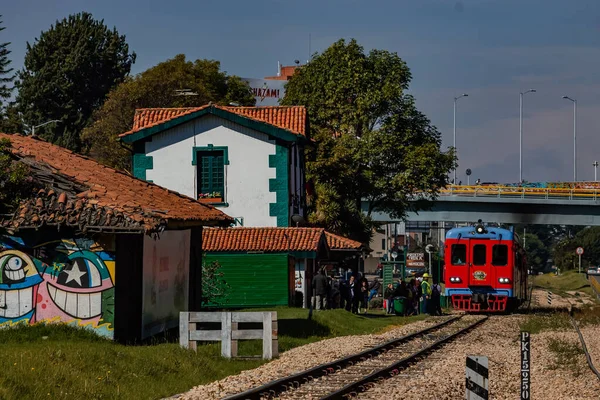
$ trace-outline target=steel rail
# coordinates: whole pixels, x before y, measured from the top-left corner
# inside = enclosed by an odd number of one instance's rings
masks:
[[[385,352],[413,339],[444,327],[460,319],[462,316],[455,316],[441,323],[384,343],[356,354],[341,358],[329,363],[322,364],[299,373],[272,381],[253,389],[226,397],[222,400],[259,400],[264,397],[271,397],[288,390],[296,388],[309,381],[344,369],[356,363],[378,355]]]
[[[571,322],[578,335],[589,366],[592,371],[597,377],[600,381],[600,371],[597,370],[594,365],[589,352],[585,343],[585,341],[577,323],[572,315],[570,315]]]
[[[485,317],[466,327],[444,338],[439,340],[428,346],[398,361],[393,364],[374,372],[361,379],[349,384],[338,390],[324,397],[321,397],[320,400],[333,400],[342,399],[347,395],[365,391],[376,382],[386,379],[397,374],[402,370],[414,363],[419,359],[424,358],[425,355],[457,337],[458,336],[465,333],[479,325],[488,319],[486,315]]]

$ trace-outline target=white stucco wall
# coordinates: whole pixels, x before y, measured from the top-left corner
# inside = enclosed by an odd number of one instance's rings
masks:
[[[276,153],[275,143],[265,134],[241,126],[213,115],[207,115],[152,136],[151,140],[145,144],[146,155],[153,157],[153,169],[147,170],[146,178],[159,185],[191,197],[196,197],[196,166],[192,164],[192,147],[206,147],[210,144],[216,147],[223,146],[228,147],[229,165],[225,165],[225,201],[229,203],[229,207],[218,207],[224,212],[233,217],[243,217],[245,226],[259,226],[264,227],[277,226],[277,218],[269,216],[269,203],[276,203],[276,194],[269,191],[269,179],[276,176],[275,168],[269,168],[269,155]]]

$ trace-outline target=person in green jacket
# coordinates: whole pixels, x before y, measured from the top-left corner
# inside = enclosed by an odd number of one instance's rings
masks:
[[[429,309],[428,304],[431,298],[432,291],[431,284],[429,281],[430,277],[431,276],[427,273],[426,272],[423,276],[423,281],[421,284],[422,292],[421,313],[424,314],[429,313]]]

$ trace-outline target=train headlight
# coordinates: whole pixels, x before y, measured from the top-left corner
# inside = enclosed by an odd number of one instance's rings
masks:
[[[455,283],[460,283],[461,281],[462,280],[458,277],[450,277],[450,282]]]
[[[500,278],[498,279],[499,283],[503,283],[505,284],[510,283],[510,279],[508,278]]]

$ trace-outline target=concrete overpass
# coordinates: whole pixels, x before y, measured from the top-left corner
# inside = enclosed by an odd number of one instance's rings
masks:
[[[600,189],[551,189],[507,187],[501,186],[454,186],[442,191],[430,210],[408,213],[407,221],[473,222],[479,219],[489,223],[522,224],[591,225],[600,225]],[[389,213],[373,212],[372,216],[376,221],[387,222],[399,221],[390,217]]]

